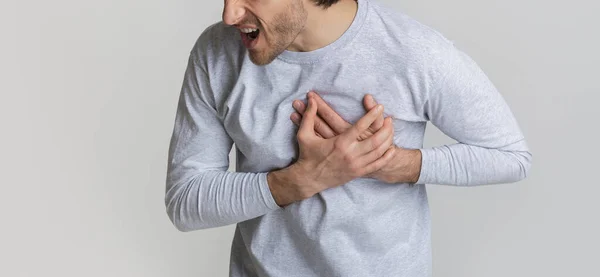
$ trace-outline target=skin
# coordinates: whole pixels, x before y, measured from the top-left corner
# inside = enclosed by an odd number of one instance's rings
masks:
[[[339,135],[329,138],[318,136],[314,130],[318,107],[314,96],[309,95],[307,108],[305,112],[297,134],[299,149],[299,159],[287,168],[269,173],[267,177],[271,191],[277,204],[284,206],[292,202],[308,198],[321,191],[339,186],[352,180],[380,170],[393,159],[396,148],[391,147],[393,139],[393,126],[390,120],[385,120],[383,126],[371,136],[363,140],[358,139],[383,113],[383,106],[379,105],[370,111],[355,124]]]
[[[255,48],[248,50],[251,61],[258,65],[265,65],[270,63],[285,50],[303,52],[315,50],[331,43],[341,36],[350,25],[356,13],[357,5],[354,0],[343,0],[326,9],[315,5],[311,0],[226,0],[222,16],[223,22],[234,27],[239,28],[245,25],[256,27],[260,30],[259,40]]]
[[[415,179],[414,170],[402,172],[397,171],[409,169],[398,162],[409,162],[408,157],[402,160],[398,157],[404,155],[410,157],[410,165],[421,159],[416,152],[410,152],[393,145],[393,127],[391,119],[383,119],[383,106],[368,102],[367,114],[354,125],[347,123],[316,94],[307,95],[308,105],[299,107],[297,114],[291,117],[292,121],[300,126],[297,135],[299,150],[299,158],[288,167],[267,173],[267,181],[272,194],[278,205],[282,207],[294,202],[308,198],[321,191],[338,186],[359,177],[371,177],[390,182]],[[312,0],[225,0],[223,15],[223,22],[237,28],[258,28],[260,32],[257,44],[252,49],[248,49],[251,61],[259,66],[269,64],[284,51],[312,51],[323,47],[337,40],[351,25],[357,10],[357,3],[353,0],[342,0],[326,9],[315,5]]]
[[[405,149],[392,144],[391,147],[396,149],[392,162],[388,163],[381,169],[365,176],[380,180],[389,183],[413,183],[417,182],[420,175],[421,163],[421,152],[417,149]],[[318,116],[315,120],[315,131],[319,137],[330,138],[346,131],[352,125],[346,121],[333,109],[315,92],[308,93],[316,99],[318,110]],[[302,120],[302,116],[306,110],[305,104],[300,100],[294,100],[293,105],[296,112],[292,113],[290,118],[295,125],[300,126]],[[359,140],[363,140],[369,138],[379,130],[383,125],[384,121],[383,115],[376,119],[372,125],[359,135]],[[376,107],[377,103],[371,94],[367,94],[364,98],[363,103],[366,110],[369,111]],[[384,119],[390,120],[391,116]]]

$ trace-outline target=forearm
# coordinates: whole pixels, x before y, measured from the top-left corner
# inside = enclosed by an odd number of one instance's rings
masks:
[[[437,184],[463,186],[469,186],[517,182],[527,177],[531,164],[532,156],[526,144],[525,140],[521,140],[512,144],[499,148],[486,148],[460,143],[425,149],[420,149],[422,156],[421,172],[416,184]]]
[[[271,195],[267,181],[267,173],[250,173],[219,171],[205,171],[180,184],[173,184],[167,192],[165,200],[168,214],[171,220],[179,231],[190,231],[223,226],[236,223],[257,217],[279,208]]]
[[[293,202],[298,200],[294,193],[289,189],[292,179],[289,167],[281,170],[269,172],[267,176],[267,179],[270,190],[275,201],[278,206],[283,207]]]
[[[279,170],[268,172],[267,179],[272,195],[279,207],[284,207],[294,202],[303,200],[311,197],[325,188],[314,184],[319,183],[309,179],[309,175],[306,170],[301,167],[297,162],[287,167]]]
[[[385,167],[375,173],[368,176],[378,179],[387,183],[416,183],[419,177],[421,168],[421,153],[419,149],[408,149],[395,146],[396,150],[393,160]]]

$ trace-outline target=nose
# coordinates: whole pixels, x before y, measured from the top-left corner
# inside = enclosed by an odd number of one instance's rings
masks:
[[[222,17],[223,22],[228,25],[233,25],[237,23],[243,18],[245,11],[245,9],[242,4],[240,0],[225,0],[224,8],[223,12]]]

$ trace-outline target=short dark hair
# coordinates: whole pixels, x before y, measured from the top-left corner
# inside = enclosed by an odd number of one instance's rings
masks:
[[[313,0],[317,6],[322,6],[323,8],[327,8],[340,1],[341,0]]]

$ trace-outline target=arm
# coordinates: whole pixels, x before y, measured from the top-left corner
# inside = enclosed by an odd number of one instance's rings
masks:
[[[451,45],[446,54],[437,56],[440,59],[433,62],[434,70],[430,70],[430,77],[424,76],[422,80],[430,79],[436,84],[419,98],[423,100],[420,108],[431,122],[447,135],[459,143],[426,149],[406,149],[397,147],[393,160],[371,176],[389,183],[440,184],[470,186],[488,184],[516,182],[525,178],[531,166],[532,156],[516,121],[507,104],[487,77],[471,58]],[[340,117],[328,104],[315,94],[318,101],[321,119],[314,130],[326,138],[332,137],[349,128],[350,124]],[[291,120],[298,126],[306,108],[301,101],[294,101],[294,107],[298,113],[291,114]],[[377,103],[370,95],[366,95],[364,101],[365,110],[371,110]],[[375,124],[374,131],[379,128]]]
[[[440,184],[466,186],[515,182],[526,178],[531,166],[532,156],[524,137],[510,108],[489,79],[471,58],[452,45],[440,63],[440,71],[443,77],[435,79],[435,86],[424,96],[423,109],[430,121],[444,133],[458,142],[454,144],[419,150],[421,154],[420,174],[416,184]]]
[[[190,57],[178,103],[175,122],[170,144],[166,186],[165,203],[168,216],[177,229],[181,231],[190,231],[227,225],[251,219],[265,214],[280,207],[276,203],[270,191],[267,181],[267,173],[250,173],[228,172],[229,160],[228,155],[231,149],[233,142],[226,132],[216,110],[213,96],[206,73],[196,62],[197,58],[192,53]]]

